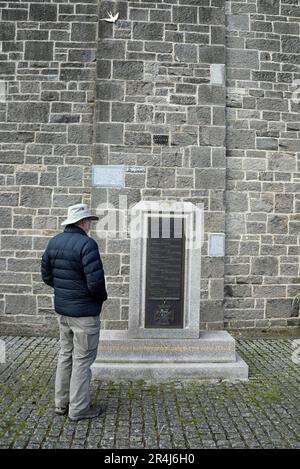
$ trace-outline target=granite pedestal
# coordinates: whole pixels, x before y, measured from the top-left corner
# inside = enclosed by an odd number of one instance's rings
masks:
[[[125,331],[102,331],[96,363],[92,366],[94,375],[105,380],[150,380],[193,379],[226,380],[248,379],[248,365],[236,354],[235,341],[227,331],[199,332],[200,314],[201,264],[201,249],[203,242],[203,204],[195,205],[189,202],[159,201],[141,201],[132,208],[131,215],[134,222],[131,227],[129,314],[129,329]],[[184,241],[181,245],[182,251],[176,251],[176,244],[164,243],[164,238],[172,239],[172,233],[175,239],[175,229],[164,236],[163,224],[172,218],[175,227],[175,222],[183,223],[184,229],[181,234]],[[156,250],[151,250],[149,242],[154,238],[162,239],[162,244],[156,244]],[[160,219],[160,227],[155,234],[149,221]],[[179,327],[175,319],[180,299],[181,322]],[[150,317],[151,327],[147,326]],[[155,275],[151,276],[151,267]]]
[[[93,367],[93,376],[100,379],[117,381],[122,380],[146,380],[163,381],[171,379],[235,380],[237,379],[244,380],[248,379],[248,365],[236,354],[235,341],[227,331],[214,331],[212,332],[201,332],[198,339],[132,339],[121,333],[118,338],[111,338],[107,336],[100,340],[97,359]]]

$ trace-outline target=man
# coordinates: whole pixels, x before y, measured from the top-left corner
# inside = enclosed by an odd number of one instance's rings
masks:
[[[55,412],[60,415],[68,414],[69,418],[76,421],[87,418],[94,418],[105,412],[101,405],[91,407],[89,389],[91,377],[90,367],[96,358],[99,339],[100,325],[100,314],[103,302],[107,299],[104,272],[96,241],[88,236],[92,219],[97,221],[100,217],[92,216],[91,211],[86,204],[77,204],[68,208],[68,217],[62,224],[65,228],[63,232],[53,237],[50,241],[42,257],[41,268],[42,279],[48,285],[54,288],[54,298],[55,310],[58,314],[60,333],[60,351],[57,368],[55,386]]]

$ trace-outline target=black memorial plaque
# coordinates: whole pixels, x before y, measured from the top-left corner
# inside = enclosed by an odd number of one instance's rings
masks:
[[[147,248],[146,281],[145,324],[145,328],[183,328],[184,274],[184,253],[185,249],[184,226],[184,220],[182,217],[178,218],[170,217],[167,221],[161,217],[149,217],[148,222],[148,233]]]

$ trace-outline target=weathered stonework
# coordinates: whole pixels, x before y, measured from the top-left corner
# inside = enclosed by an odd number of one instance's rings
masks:
[[[0,196],[1,232],[0,327],[1,331],[28,333],[55,333],[58,325],[53,311],[52,290],[41,283],[40,270],[40,257],[50,237],[61,230],[60,223],[65,217],[67,205],[83,201],[90,203],[91,148],[92,148],[94,101],[97,15],[98,1],[94,0],[79,2],[67,1],[62,2],[54,1],[42,3],[36,1],[22,2],[5,2],[0,5],[1,15],[0,39],[2,43],[0,74],[1,84],[5,83],[5,95],[0,101]]]
[[[53,313],[52,290],[40,281],[39,260],[49,238],[61,230],[60,223],[66,217],[66,206],[83,201],[96,208],[99,204],[111,204],[119,208],[119,196],[126,196],[128,208],[143,200],[172,200],[204,204],[204,239],[201,262],[201,329],[253,327],[300,326],[298,309],[292,306],[292,297],[299,292],[299,192],[299,150],[300,108],[296,82],[300,78],[299,3],[291,0],[151,0],[122,1],[72,0],[32,1],[23,2],[13,1],[1,3],[0,54],[0,250],[0,329],[7,332],[42,333],[56,331],[56,320]],[[103,329],[128,329],[130,244],[128,239],[105,234],[99,241],[107,278],[109,300],[103,309]],[[103,187],[92,184],[92,166],[124,166],[124,187]],[[214,254],[209,241],[212,234],[225,236],[225,255]],[[119,12],[119,18],[115,24],[103,21],[108,11]]]
[[[298,88],[294,84],[299,77],[300,52],[299,35],[299,22],[300,10],[298,2],[258,0],[245,2],[227,2],[227,59],[227,154],[226,203],[227,220],[230,220],[230,231],[226,233],[225,284],[225,300],[224,319],[225,327],[260,327],[263,318],[265,327],[293,325],[299,325],[298,307],[292,307],[292,297],[299,292],[299,229],[300,225],[299,208],[299,130],[300,111],[299,102],[293,101],[293,92]]]

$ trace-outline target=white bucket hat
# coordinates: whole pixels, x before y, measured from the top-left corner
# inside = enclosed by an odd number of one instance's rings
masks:
[[[91,209],[85,204],[80,203],[72,206],[68,207],[68,215],[67,219],[62,222],[61,225],[66,225],[75,223],[80,220],[85,218],[89,218],[92,220],[99,220],[99,216],[93,216],[91,212]]]

